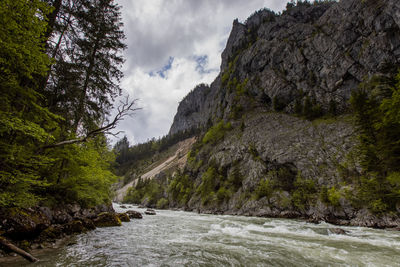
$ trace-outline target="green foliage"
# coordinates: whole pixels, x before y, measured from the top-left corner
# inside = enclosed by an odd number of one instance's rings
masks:
[[[209,144],[214,144],[220,140],[224,138],[225,133],[231,129],[232,127],[230,122],[224,123],[225,122],[221,120],[219,123],[211,127],[205,135],[202,140],[202,141],[204,144],[211,143]]]
[[[312,203],[315,197],[315,193],[317,192],[314,181],[313,180],[305,179],[302,177],[300,173],[297,176],[296,180],[294,183],[295,188],[292,194],[292,202],[295,207],[299,209],[304,211],[308,205],[312,204]]]
[[[340,207],[340,202],[339,202],[341,195],[339,191],[333,186],[333,187],[328,190],[327,191],[327,199],[331,205],[338,207],[339,205]]]
[[[396,204],[400,202],[400,197],[399,192],[400,186],[391,183],[388,179],[377,174],[370,173],[360,178],[360,184],[356,188],[355,196],[351,199],[354,204],[358,206],[366,206],[373,212],[378,214],[383,212],[396,210]],[[395,177],[397,174],[392,174],[388,177]]]
[[[224,87],[231,78],[232,73],[233,75],[234,69],[235,71],[236,64],[239,58],[239,53],[238,53],[235,58],[231,61],[229,61],[228,66],[228,70],[227,70],[222,74],[221,81],[221,82]]]
[[[117,178],[111,171],[110,165],[115,159],[114,154],[107,149],[106,144],[103,140],[93,140],[79,145],[73,145],[63,148],[61,151],[58,149],[51,152],[57,154],[52,156],[55,160],[55,164],[46,171],[45,175],[49,184],[47,191],[52,193],[46,197],[53,198],[59,203],[78,203],[85,207],[92,207],[96,205],[109,202],[111,197],[110,187],[112,183],[116,182]]]
[[[162,198],[158,200],[156,206],[157,209],[164,209],[168,208],[168,204],[169,204],[168,200],[166,198]]]
[[[209,167],[205,173],[204,172],[201,178],[203,180],[197,189],[197,191],[200,195],[202,200],[202,204],[205,205],[210,201],[214,200],[215,198],[214,192],[216,188],[217,184],[217,182],[219,179],[219,175],[217,171],[214,167]]]
[[[272,181],[267,179],[261,179],[259,182],[259,183],[254,192],[253,198],[257,200],[263,197],[265,197],[268,199],[271,197],[274,191],[274,186]]]
[[[217,199],[219,203],[221,203],[226,200],[230,199],[232,195],[232,192],[228,189],[225,187],[223,186],[219,188],[216,194]]]
[[[244,178],[242,174],[240,172],[238,165],[234,165],[231,172],[228,177],[227,181],[227,185],[231,190],[235,192],[242,187],[242,183]]]
[[[155,179],[151,179],[143,180],[139,178],[135,186],[130,188],[127,194],[124,199],[124,202],[137,204],[141,204],[142,202],[146,202],[146,204],[152,207],[156,207],[159,204],[163,204],[162,202],[158,203],[162,198],[163,200],[166,189],[162,181]]]
[[[248,93],[247,92],[246,86],[248,82],[248,78],[247,78],[241,83],[237,83],[236,88],[236,95],[240,96]]]
[[[232,113],[230,114],[230,118],[234,119],[238,119],[241,115],[243,111],[243,106],[239,104],[237,104],[232,106]]]
[[[369,80],[361,84],[359,90],[353,92],[350,100],[355,116],[359,140],[358,152],[361,165],[364,169],[364,173],[357,184],[356,191],[357,199],[352,200],[360,205],[367,205],[372,212],[379,213],[390,211],[394,211],[399,200],[399,186],[397,182],[398,176],[400,169],[400,109],[399,105],[400,101],[400,73],[393,79],[381,76],[374,76]]]
[[[127,165],[129,166],[139,161],[143,160],[150,159],[154,154],[163,152],[167,150],[174,145],[181,141],[194,136],[200,132],[200,129],[196,128],[192,128],[192,129],[184,131],[180,131],[172,135],[166,135],[161,138],[157,139],[153,138],[153,139],[147,142],[134,145],[129,147],[129,142],[125,137],[118,141],[114,147],[114,149],[117,154],[116,162],[122,166]]]
[[[51,52],[50,38],[53,25],[48,24],[53,10],[46,4],[52,1],[27,0],[1,0],[0,5],[0,74],[0,152],[0,207],[26,207],[42,204],[79,203],[86,207],[110,202],[110,186],[117,178],[111,173],[110,162],[114,161],[113,155],[107,148],[105,137],[100,134],[84,143],[51,148],[47,146],[58,142],[76,138],[76,130],[70,126],[71,103],[76,104],[78,94],[69,90],[68,83],[60,84],[59,91],[52,87],[58,80],[57,72],[51,72],[52,79],[45,88],[51,61],[45,51]],[[87,112],[91,114],[99,112],[103,115],[107,114],[109,92],[105,89],[101,94],[101,111],[93,102],[87,101]],[[83,134],[98,127],[100,121],[94,120],[88,125],[79,129]],[[119,59],[111,54],[103,53],[103,63],[109,61],[117,62]],[[102,24],[103,29],[107,27],[118,27],[122,26],[115,21]],[[76,81],[82,81],[83,73],[74,68]],[[86,75],[90,79],[89,83],[95,80],[94,76],[103,74],[99,71]],[[74,37],[85,38],[89,33],[83,30]],[[99,92],[90,91],[91,100],[100,95]],[[74,58],[84,55],[80,54],[68,54],[68,58]],[[110,78],[107,82],[110,87],[115,86],[114,81]],[[107,71],[118,71],[109,65]],[[66,98],[64,92],[75,99]],[[81,57],[80,66],[85,66]],[[85,23],[86,30],[91,26]],[[78,48],[73,51],[84,52]],[[89,93],[88,89],[79,91]],[[95,66],[99,68],[99,61]],[[118,39],[112,41],[117,43]]]
[[[306,119],[311,120],[315,119],[323,115],[322,109],[321,105],[317,103],[315,99],[312,99],[308,96],[307,96],[304,102],[302,115],[303,115]]]
[[[179,169],[171,179],[169,183],[167,191],[170,199],[175,202],[176,202],[180,205],[185,206],[193,195],[194,191],[193,181],[191,180],[187,174],[183,174]]]
[[[49,131],[55,124],[56,117],[37,103],[42,103],[42,96],[36,92],[35,77],[42,75],[47,71],[50,60],[44,52],[44,40],[42,36],[46,28],[46,22],[42,19],[50,10],[44,2],[36,0],[32,1],[17,0],[17,1],[4,0],[0,2],[0,60],[0,122],[0,206],[20,206],[25,207],[34,205],[43,198],[36,193],[37,190],[43,190],[47,185],[40,175],[40,169],[47,164],[51,163],[52,159],[37,152],[38,147],[48,140],[54,140],[53,136]]]
[[[259,154],[254,144],[255,143],[250,143],[248,149],[248,150],[251,155],[253,159],[253,160],[258,161],[256,160],[261,160],[261,157],[260,159]]]

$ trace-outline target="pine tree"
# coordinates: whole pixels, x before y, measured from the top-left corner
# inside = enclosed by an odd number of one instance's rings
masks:
[[[82,36],[78,36],[74,41],[76,45],[75,59],[81,70],[81,82],[77,99],[77,108],[73,111],[75,112],[74,123],[74,129],[77,129],[81,122],[86,127],[90,128],[106,115],[112,106],[111,102],[121,91],[118,82],[122,77],[122,73],[119,68],[123,62],[121,53],[125,46],[122,42],[125,36],[121,29],[122,25],[119,7],[113,0],[97,0],[93,1],[84,1],[82,7],[76,14],[79,28],[82,32]]]

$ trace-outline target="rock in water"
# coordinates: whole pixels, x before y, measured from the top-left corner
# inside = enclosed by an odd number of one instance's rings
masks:
[[[347,233],[348,232],[340,228],[330,228],[329,231],[334,234],[342,235],[346,235]]]
[[[129,222],[130,220],[129,215],[126,213],[121,213],[117,214],[118,218],[123,222]]]
[[[133,210],[130,210],[125,213],[129,216],[129,218],[133,219],[131,218],[136,219],[141,219],[143,218],[141,213]]]
[[[105,227],[118,226],[122,226],[121,221],[116,213],[108,212],[102,212],[104,213],[100,213],[93,221],[96,227]]]
[[[155,210],[151,209],[147,209],[145,212],[145,214],[150,215],[156,215],[156,214]]]

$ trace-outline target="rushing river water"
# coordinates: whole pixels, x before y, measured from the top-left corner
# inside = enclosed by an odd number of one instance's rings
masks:
[[[400,266],[400,232],[387,231],[356,227],[340,227],[348,233],[344,235],[332,234],[329,229],[336,227],[325,223],[316,225],[294,220],[230,216],[204,215],[186,212],[159,210],[155,216],[146,216],[142,219],[124,223],[122,227],[100,228],[85,234],[78,235],[71,245],[39,255],[41,262],[29,266],[219,266]],[[23,261],[10,263],[6,266],[16,266],[29,265]],[[115,209],[120,212],[125,210],[114,204]]]

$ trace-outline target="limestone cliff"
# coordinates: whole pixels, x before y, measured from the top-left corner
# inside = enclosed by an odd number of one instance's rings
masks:
[[[327,2],[313,5],[303,4],[290,8],[279,15],[267,10],[262,10],[254,14],[243,24],[235,20],[225,49],[222,54],[221,73],[210,86],[202,85],[195,88],[179,105],[170,133],[205,125],[210,120],[214,122],[220,118],[228,118],[234,113],[234,108],[239,106],[243,112],[257,105],[272,107],[274,99],[281,110],[290,113],[295,112],[296,101],[301,102],[308,97],[325,112],[334,105],[338,112],[345,110],[351,93],[365,77],[395,71],[400,59],[400,2],[395,0],[343,0],[339,2]],[[237,97],[238,93],[249,97]]]
[[[396,72],[400,62],[400,2],[396,0],[343,0],[338,2],[326,1],[313,4],[305,3],[290,6],[280,15],[267,10],[255,12],[244,24],[235,20],[225,49],[222,54],[221,72],[212,84],[197,86],[180,104],[169,134],[193,128],[209,129],[221,120],[230,123],[222,135],[211,141],[199,141],[193,148],[184,172],[190,178],[196,189],[187,202],[170,200],[170,207],[178,207],[205,212],[285,217],[301,217],[338,223],[379,227],[400,227],[398,214],[376,215],[361,205],[357,206],[351,196],[353,185],[352,174],[362,172],[354,149],[357,142],[352,116],[348,114],[349,98],[363,80],[374,75],[390,75]],[[202,194],[206,187],[212,191],[210,195]],[[396,211],[400,213],[400,202]]]

